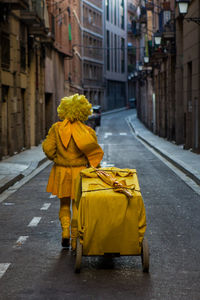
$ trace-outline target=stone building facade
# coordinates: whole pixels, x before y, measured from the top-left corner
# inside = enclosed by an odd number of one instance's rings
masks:
[[[148,128],[160,136],[168,139],[178,144],[182,144],[185,149],[191,149],[195,152],[200,153],[200,110],[199,106],[200,96],[200,84],[199,80],[200,76],[200,27],[198,23],[192,21],[187,22],[188,17],[199,18],[200,12],[200,4],[198,0],[194,0],[190,1],[188,14],[184,17],[179,14],[177,4],[171,0],[167,1],[157,0],[153,2],[149,0],[146,3],[147,16],[146,27],[147,32],[152,32],[149,39],[149,57],[150,61],[147,65],[143,64],[143,70],[140,74],[143,78],[147,86],[146,97],[141,95],[142,88],[138,94],[140,99],[138,109],[138,115]],[[156,46],[154,37],[157,30],[161,37],[161,44]],[[147,66],[152,68],[151,74],[143,72]]]
[[[105,72],[106,94],[106,105],[105,109],[111,109],[126,106],[127,104],[128,93],[127,76],[127,10],[127,0],[121,0],[120,1],[114,0],[106,0],[104,4],[105,18],[105,31],[104,33],[105,37],[104,41],[105,55],[105,63],[104,67]]]
[[[82,84],[82,59],[75,46],[79,43],[81,38],[80,19],[80,1],[76,0],[72,1],[68,0],[64,1],[52,0],[48,2],[48,10],[50,27],[49,30],[49,38],[45,45],[46,47],[45,70],[45,129],[47,134],[49,128],[57,119],[57,107],[59,104],[62,97],[77,93],[83,93]]]
[[[82,14],[81,19],[82,26],[81,37],[81,47],[80,47],[82,58],[82,84],[84,93],[89,100],[93,105],[101,105],[104,110],[104,80],[103,76],[104,56],[103,46],[104,44],[104,33],[103,28],[104,24],[103,3],[105,1],[99,0],[93,0],[89,1],[83,0],[81,3],[81,10]]]
[[[180,15],[177,8],[176,13],[176,46],[177,50],[176,57],[176,107],[176,139],[178,143],[184,144],[184,149],[191,149],[200,154],[200,23],[189,22]],[[188,14],[184,17],[200,18],[200,2],[197,0],[192,0],[189,5]]]
[[[45,104],[44,97],[44,79],[45,57],[45,50],[44,45],[40,40],[46,38],[48,29],[48,20],[46,6],[46,2],[42,0],[39,4],[33,1],[18,0],[14,1],[7,0],[5,1],[0,1],[0,8],[1,12],[0,21],[0,91],[1,95],[0,108],[0,159],[18,152],[26,148],[36,145],[41,141],[45,134],[44,113],[44,108]]]

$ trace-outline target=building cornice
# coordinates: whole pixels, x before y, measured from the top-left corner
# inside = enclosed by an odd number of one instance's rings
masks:
[[[93,8],[97,10],[102,13],[103,13],[103,7],[102,9],[96,6],[90,2],[86,0],[83,0],[83,4],[84,3]]]
[[[100,38],[103,39],[103,35],[101,35],[97,33],[95,33],[95,32],[88,29],[84,27],[82,27],[82,30],[92,35],[96,35],[95,36]]]
[[[84,60],[82,61],[87,61],[99,64],[102,64],[103,66],[104,62],[103,60],[98,60],[85,56],[81,58]]]

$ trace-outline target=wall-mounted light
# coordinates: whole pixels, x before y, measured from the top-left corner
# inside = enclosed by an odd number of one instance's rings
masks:
[[[179,13],[182,14],[187,14],[188,10],[188,6],[190,1],[188,0],[176,0],[176,2],[178,5]]]
[[[188,9],[190,1],[191,0],[176,0],[176,2],[178,5],[180,15],[184,16],[188,13]],[[185,20],[189,22],[191,21],[197,23],[199,26],[200,24],[200,18],[198,17],[184,17],[184,21]]]
[[[143,67],[142,65],[139,65],[138,70],[141,71],[142,71]]]
[[[154,40],[156,45],[160,45],[161,44],[161,40],[162,36],[160,32],[158,30],[154,35]]]

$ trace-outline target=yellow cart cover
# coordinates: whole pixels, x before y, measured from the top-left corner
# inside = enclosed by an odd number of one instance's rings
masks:
[[[83,255],[103,255],[106,253],[120,253],[120,255],[141,255],[141,245],[146,229],[146,218],[144,205],[139,186],[136,169],[122,169],[111,167],[113,168],[101,168],[97,169],[89,168],[81,171],[80,176],[76,183],[76,199],[78,210],[78,229],[81,242],[83,246]],[[119,192],[112,186],[108,184],[98,176],[98,170],[103,171],[114,176],[115,179],[125,187],[132,195],[131,199],[121,192]]]

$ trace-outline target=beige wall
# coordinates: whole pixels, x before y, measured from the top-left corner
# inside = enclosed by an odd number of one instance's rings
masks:
[[[19,11],[16,11],[8,16],[8,22],[1,26],[0,35],[5,32],[7,33],[10,41],[10,47],[8,50],[10,54],[10,64],[6,67],[2,65],[3,61],[0,61],[0,74],[1,82],[0,86],[1,98],[3,97],[3,91],[7,90],[8,92],[6,98],[0,102],[0,158],[4,157],[8,155],[12,155],[23,150],[25,148],[36,145],[41,141],[44,136],[44,62],[41,54],[42,52],[41,45],[35,38],[35,43],[38,46],[28,49],[28,41],[27,28],[23,23],[23,35],[21,32],[22,28],[19,17]],[[25,69],[21,67],[20,46],[22,41],[25,48],[24,64],[25,62]],[[38,79],[36,88],[36,74],[37,73]],[[38,59],[36,67],[36,55]],[[0,47],[4,47],[6,45],[0,45]],[[28,62],[28,54],[29,56],[29,65]]]

